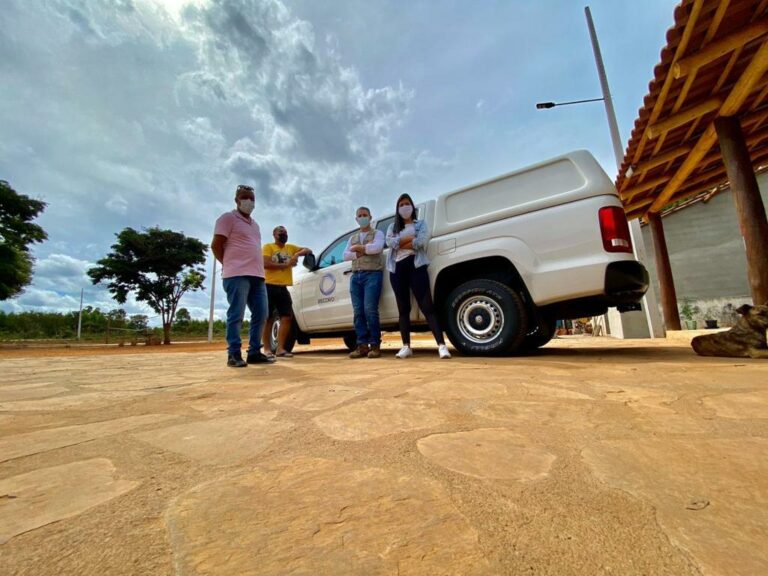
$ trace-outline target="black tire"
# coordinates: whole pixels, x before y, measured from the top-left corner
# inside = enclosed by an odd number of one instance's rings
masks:
[[[477,279],[461,284],[450,293],[444,311],[447,333],[454,347],[465,355],[491,356],[507,353],[517,350],[525,338],[528,322],[525,306],[520,295],[506,285],[496,281],[483,279]]]
[[[356,349],[357,345],[357,338],[355,333],[348,333],[343,336],[343,341],[347,348],[351,351]]]
[[[280,324],[280,318],[276,313],[266,320],[270,325],[270,331],[269,342],[265,343],[263,346],[273,353],[276,352],[278,344],[277,337]],[[291,324],[290,331],[286,338],[285,347],[286,351],[291,352],[295,346],[297,335],[297,330],[295,320],[295,318]]]
[[[556,330],[556,322],[551,319],[542,317],[536,325],[526,335],[518,350],[522,352],[527,351],[532,351],[545,345],[554,337]]]

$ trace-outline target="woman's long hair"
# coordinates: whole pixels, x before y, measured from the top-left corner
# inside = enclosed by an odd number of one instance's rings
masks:
[[[413,209],[412,220],[416,220],[418,216],[418,212],[410,195],[406,193],[402,193],[398,198],[396,204],[395,216],[394,233],[399,233],[405,227],[405,223],[402,217],[400,216],[398,208],[401,201],[407,199],[410,203]]]

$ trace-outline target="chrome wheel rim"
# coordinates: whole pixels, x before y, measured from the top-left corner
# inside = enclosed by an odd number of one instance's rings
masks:
[[[280,320],[276,318],[273,322],[271,331],[270,336],[270,347],[273,352],[277,349],[278,341],[278,337],[280,325]]]
[[[457,311],[456,316],[457,324],[462,335],[471,342],[478,344],[486,344],[494,340],[504,328],[505,320],[503,311],[498,302],[491,298],[483,295],[469,297],[463,302]]]

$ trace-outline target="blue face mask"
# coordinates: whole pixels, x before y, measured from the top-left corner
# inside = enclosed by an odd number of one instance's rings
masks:
[[[369,225],[371,220],[370,217],[369,217],[363,216],[365,217],[357,217],[356,220],[359,226],[364,228],[368,226]]]

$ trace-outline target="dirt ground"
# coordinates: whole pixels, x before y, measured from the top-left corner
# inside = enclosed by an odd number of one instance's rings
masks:
[[[339,341],[321,341],[274,365],[227,369],[222,344],[175,344],[169,347],[0,349],[0,564],[3,574],[56,575],[165,575],[169,574],[336,575],[454,574],[619,575],[768,574],[768,361],[696,357],[684,341],[628,341],[583,337],[557,339],[535,356],[485,359],[460,357],[441,361],[428,340],[419,341],[413,359],[395,360],[396,340],[387,341],[382,359],[351,361]]]

